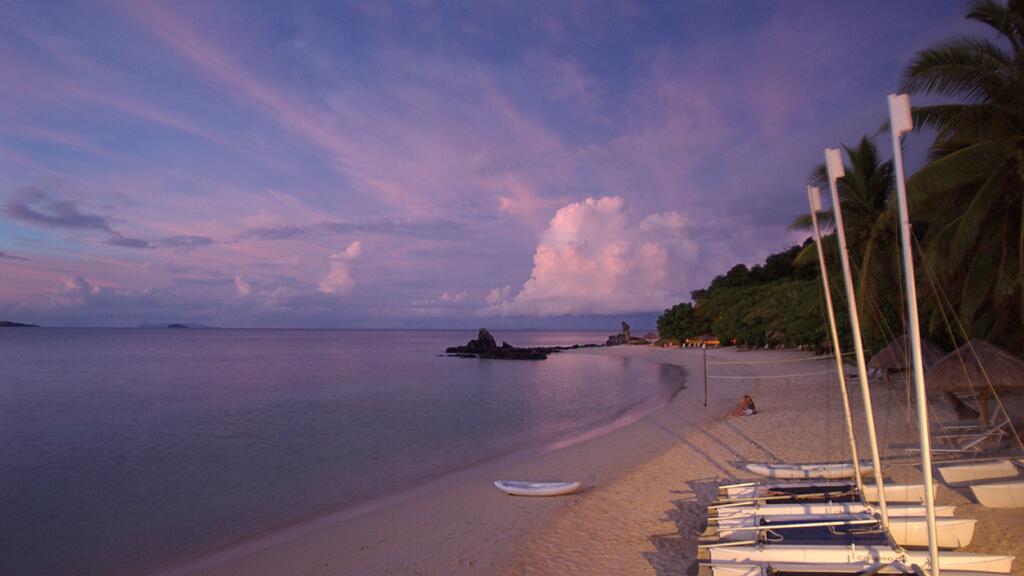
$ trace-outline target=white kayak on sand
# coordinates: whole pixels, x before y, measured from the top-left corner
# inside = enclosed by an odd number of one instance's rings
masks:
[[[814,478],[821,478],[832,479],[853,477],[855,471],[852,463],[818,464],[792,464],[770,463],[756,463],[752,462],[745,464],[746,469],[752,473],[771,478],[805,479]],[[863,475],[870,475],[873,469],[870,463],[862,463],[860,467]]]
[[[524,496],[554,496],[571,494],[579,490],[581,484],[579,481],[565,482],[537,482],[502,480],[494,481],[494,484],[498,489],[511,495]]]

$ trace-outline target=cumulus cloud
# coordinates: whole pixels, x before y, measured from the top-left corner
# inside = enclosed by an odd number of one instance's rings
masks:
[[[610,196],[568,204],[557,211],[542,235],[534,255],[532,275],[513,297],[511,287],[495,288],[488,294],[485,314],[553,316],[562,315],[640,312],[660,309],[678,297],[672,294],[672,287],[680,285],[686,264],[694,262],[697,252],[697,244],[688,237],[686,217],[673,211],[648,215],[638,221],[626,208],[622,197]]]
[[[348,246],[344,252],[333,254],[330,258],[330,264],[327,274],[319,283],[319,291],[328,294],[340,294],[350,291],[355,285],[355,280],[352,276],[350,269],[350,263],[358,258],[362,253],[362,242],[353,240]]]

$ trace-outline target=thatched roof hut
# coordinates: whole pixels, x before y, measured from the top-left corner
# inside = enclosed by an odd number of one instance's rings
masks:
[[[955,351],[948,354],[932,367],[925,376],[929,389],[953,393],[964,392],[977,394],[981,414],[983,422],[988,426],[988,399],[993,391],[999,393],[1024,390],[1024,361],[984,340],[974,339]]]
[[[896,338],[871,358],[868,363],[868,368],[883,371],[906,371],[911,369],[909,339],[908,335],[903,335]],[[939,347],[927,341],[922,341],[922,361],[926,371],[942,359],[943,353]]]

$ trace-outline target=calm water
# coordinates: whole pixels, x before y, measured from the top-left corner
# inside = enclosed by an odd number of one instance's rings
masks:
[[[3,329],[0,340],[0,575],[138,573],[284,523],[400,490],[416,482],[580,432],[606,422],[645,400],[668,397],[680,386],[680,371],[646,362],[582,354],[559,354],[540,362],[484,361],[439,357],[445,346],[463,343],[475,334],[464,332],[76,329]],[[505,332],[495,336],[518,345],[552,345],[602,341],[605,333]]]

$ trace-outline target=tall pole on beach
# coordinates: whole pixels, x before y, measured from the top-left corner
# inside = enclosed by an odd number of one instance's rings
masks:
[[[888,101],[896,177],[900,226],[901,249],[904,269],[906,302],[910,335],[910,344],[916,397],[920,447],[922,455],[922,464],[931,570],[931,576],[939,576],[939,561],[934,501],[928,417],[916,293],[916,286],[911,241],[911,227],[908,210],[901,142],[901,135],[913,129],[909,96],[905,94],[889,94]]]
[[[703,362],[704,372],[704,407],[706,408],[708,405],[708,364],[706,350],[706,344],[703,344],[702,347]]]
[[[821,210],[820,190],[816,187],[808,186],[807,191],[811,210],[812,224],[817,250],[831,338],[844,411],[847,434],[850,446],[855,476],[856,485],[859,493],[863,493],[863,483],[849,403],[845,381],[842,356],[832,302],[828,276],[816,213]]]
[[[840,202],[837,185],[837,180],[846,174],[839,149],[825,149],[827,169],[841,262],[857,365],[859,382],[863,401],[875,480],[878,491],[882,524],[884,528],[889,529],[889,519],[874,418],[863,347],[856,298],[851,271]]]

